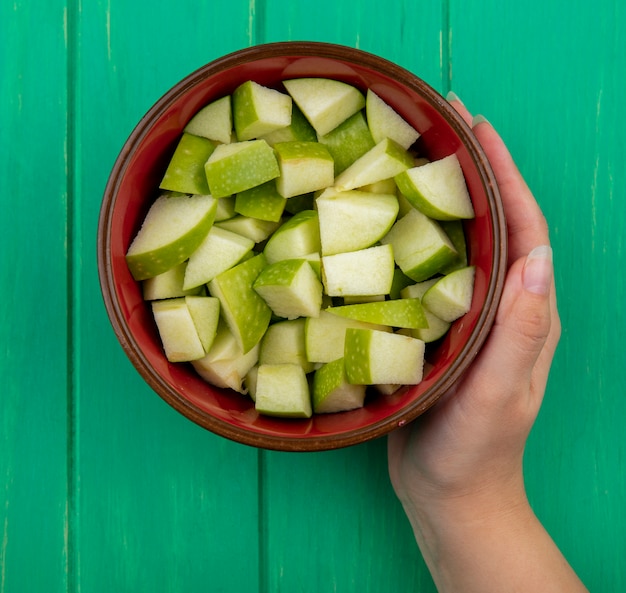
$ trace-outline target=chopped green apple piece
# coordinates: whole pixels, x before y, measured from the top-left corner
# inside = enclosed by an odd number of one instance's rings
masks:
[[[267,221],[276,222],[280,221],[284,211],[287,199],[278,193],[275,180],[271,180],[263,184],[236,194],[235,211],[241,215]]]
[[[335,315],[322,310],[319,317],[305,319],[305,347],[308,360],[315,363],[326,363],[343,357],[344,353],[345,335],[347,328],[375,329],[381,331],[392,331],[389,327],[360,321]]]
[[[255,408],[260,413],[273,416],[307,418],[311,417],[312,413],[310,390],[305,372],[299,364],[265,364],[258,367],[256,386]]]
[[[230,219],[236,215],[235,208],[235,196],[231,196],[229,197],[224,197],[217,200],[217,208],[215,218],[215,222],[218,222]]]
[[[377,144],[336,177],[334,186],[339,192],[357,188],[396,176],[413,165],[413,159],[408,152],[393,140],[385,138]]]
[[[233,127],[231,100],[230,94],[210,103],[198,111],[187,124],[183,131],[191,134],[207,138],[211,140],[226,144],[231,142]]]
[[[323,78],[300,78],[284,81],[283,84],[304,115],[319,135],[327,134],[355,113],[361,110],[365,105],[365,99],[363,95],[356,87],[340,81]]]
[[[152,310],[166,357],[171,362],[184,362],[202,358],[206,353],[197,331],[191,314],[184,297],[152,302]]]
[[[425,328],[427,323],[419,297],[410,299],[401,299],[337,306],[324,309],[329,313],[376,324],[384,325],[401,328]]]
[[[276,188],[281,196],[288,198],[326,188],[334,182],[334,162],[326,146],[317,142],[306,142],[295,141],[278,143],[274,147],[280,171],[280,175],[276,181]]]
[[[325,364],[314,372],[312,390],[312,396],[313,412],[318,413],[331,413],[351,410],[363,407],[366,394],[366,386],[348,383],[345,371],[344,357]]]
[[[262,184],[279,176],[280,172],[273,149],[263,140],[249,140],[226,144],[218,145],[205,163],[204,168],[206,177],[211,195],[216,198],[226,197]]]
[[[396,219],[399,207],[397,198],[393,195],[368,193],[356,190],[351,190],[344,192],[337,192],[330,189],[321,194],[316,200],[319,219],[321,250],[322,255],[330,255],[350,251],[355,251],[369,247],[375,244],[389,231]]]
[[[295,103],[293,103],[291,121],[289,126],[279,129],[262,136],[262,139],[266,140],[271,147],[278,143],[283,142],[295,141],[312,142],[317,141],[317,134],[311,125],[302,113]]]
[[[254,403],[256,399],[256,388],[258,372],[258,365],[254,365],[248,372],[244,378],[243,384],[244,388]]]
[[[183,289],[184,277],[187,265],[187,260],[180,264],[156,276],[142,280],[142,292],[144,300],[149,301],[180,297],[188,295],[199,295],[204,288],[200,286],[187,290]]]
[[[424,281],[437,273],[456,258],[457,253],[452,243],[439,224],[413,208],[403,217],[396,222],[387,235],[381,239],[381,243],[392,245],[395,260],[402,272],[416,282]]]
[[[265,267],[252,286],[277,316],[287,319],[294,319],[298,317],[318,317],[321,308],[323,287],[317,275],[306,259],[290,259],[276,262]]]
[[[261,253],[239,264],[215,277],[208,285],[210,294],[220,299],[222,314],[244,354],[248,352],[259,343],[268,327],[272,313],[270,308],[252,287],[254,282],[266,264],[265,256]]]
[[[209,189],[204,171],[204,166],[207,160],[214,151],[216,146],[211,140],[184,132],[180,139],[159,186],[161,189],[190,194],[209,194]]]
[[[454,321],[469,311],[472,302],[475,273],[475,266],[470,266],[451,272],[438,280],[432,287],[427,290],[422,299],[424,306],[441,319],[448,322]]]
[[[391,245],[378,245],[361,250],[326,256],[322,256],[322,275],[326,293],[330,296],[348,296],[388,294],[391,288],[394,272],[394,265],[393,250]]]
[[[190,255],[185,274],[183,289],[190,289],[210,282],[214,277],[231,268],[241,261],[244,256],[252,250],[255,244],[253,240],[233,232],[213,226],[199,247]]]
[[[394,272],[394,277],[392,282],[392,286],[389,293],[389,299],[395,299],[402,298],[401,293],[402,289],[414,283],[414,281],[403,273],[401,269],[395,267]]]
[[[274,89],[269,88],[250,80],[240,85],[233,93],[232,103],[234,124],[236,135],[239,141],[251,140],[285,127],[289,126],[291,121],[292,101],[291,97]]]
[[[204,296],[186,296],[185,302],[189,311],[196,329],[197,333],[205,352],[209,351],[215,338],[218,324],[220,308],[220,304],[218,299],[214,297]]]
[[[319,137],[319,142],[327,146],[328,150],[334,161],[334,172],[335,176],[342,172],[359,158],[375,146],[375,144],[362,111],[359,111],[346,120],[333,130],[327,134]]]
[[[413,145],[420,135],[418,131],[416,130],[390,106],[369,88],[366,97],[366,112],[367,120],[373,139],[377,143],[386,138],[390,138],[406,149]]]
[[[429,217],[439,220],[470,219],[474,217],[474,211],[461,167],[456,155],[452,154],[442,159],[430,162],[420,166],[411,168],[396,175],[395,180],[400,190],[415,207]]]
[[[374,182],[360,187],[359,190],[372,193],[383,194],[397,195],[397,186],[393,178],[389,178]]]
[[[378,384],[390,384],[409,385],[421,383],[423,376],[425,345],[423,341],[404,335],[365,329],[356,329],[350,328],[346,330],[344,359],[347,378],[350,383],[371,385]]]
[[[457,253],[456,257],[449,265],[442,268],[441,273],[446,274],[450,272],[468,266],[466,238],[462,220],[452,220],[450,221],[439,221],[440,226],[450,239]]]
[[[259,359],[259,364],[298,364],[304,369],[305,373],[313,372],[315,364],[307,360],[305,344],[305,318],[290,320],[277,322],[269,326],[260,344]]]
[[[135,280],[143,280],[156,276],[185,261],[204,239],[213,225],[216,208],[216,200],[209,196],[177,196],[173,197],[161,196],[151,206],[139,231],[132,242],[126,255],[126,262]]]
[[[264,250],[268,263],[274,263],[281,260],[299,258],[312,253],[320,251],[319,217],[315,210],[305,210],[298,213],[289,219],[277,229],[267,241]]]
[[[444,336],[450,328],[451,323],[443,320],[438,317],[422,304],[423,310],[428,326],[424,328],[416,328],[411,330],[411,335],[427,343],[433,342]],[[404,287],[401,291],[401,298],[406,299],[415,298],[422,299],[425,292],[439,280],[439,276],[422,282]]]
[[[228,230],[253,240],[256,244],[268,239],[279,227],[279,222],[267,221],[246,216],[238,215],[227,220],[221,221],[215,224],[216,227]]]

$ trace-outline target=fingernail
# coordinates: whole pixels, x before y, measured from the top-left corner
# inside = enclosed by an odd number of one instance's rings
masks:
[[[461,103],[463,103],[462,102],[458,96],[453,91],[449,91],[446,96],[446,98],[448,102],[457,101]]]
[[[482,115],[478,114],[480,115],[475,115],[472,120],[472,128],[474,128],[478,125],[482,123],[489,123],[487,119]]]
[[[533,294],[544,295],[549,292],[552,281],[553,272],[552,257],[552,248],[548,245],[541,245],[533,249],[527,256],[523,271],[523,284],[525,289]]]

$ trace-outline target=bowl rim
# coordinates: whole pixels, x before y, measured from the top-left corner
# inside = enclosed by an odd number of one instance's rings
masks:
[[[382,57],[354,47],[316,41],[281,41],[252,46],[235,51],[211,61],[190,73],[164,93],[141,118],[128,137],[116,158],[104,189],[97,229],[97,262],[101,290],[106,310],[115,334],[127,357],[149,386],[174,409],[195,423],[216,434],[245,445],[270,450],[310,452],[336,449],[378,438],[413,420],[435,404],[456,382],[472,363],[491,330],[503,290],[507,267],[507,232],[503,206],[495,176],[485,153],[469,126],[440,93],[412,72]],[[487,293],[473,330],[452,362],[443,380],[435,384],[413,403],[365,427],[321,436],[278,436],[233,425],[204,412],[165,382],[151,365],[126,323],[121,306],[114,297],[116,291],[111,258],[111,237],[112,215],[119,187],[125,175],[131,156],[151,128],[172,102],[199,82],[232,67],[259,60],[278,57],[311,57],[326,58],[378,71],[422,96],[433,105],[458,137],[474,163],[487,196],[494,242],[491,258],[492,272],[487,284]]]

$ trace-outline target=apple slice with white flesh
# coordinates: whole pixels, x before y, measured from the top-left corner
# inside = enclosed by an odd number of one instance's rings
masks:
[[[411,329],[427,327],[427,323],[419,297],[393,300],[336,306],[325,309],[326,312],[341,316],[377,324],[401,328],[407,328]]]
[[[388,138],[384,138],[370,150],[358,159],[335,178],[334,186],[339,192],[357,188],[394,177],[403,171],[413,166],[413,157],[396,142]]]
[[[309,418],[312,414],[310,391],[306,375],[301,366],[296,364],[265,364],[258,367],[256,382],[255,407],[258,412],[266,415],[284,417]]]
[[[426,215],[437,220],[469,219],[474,217],[474,211],[461,167],[456,155],[452,154],[439,160],[411,168],[396,175],[395,180],[401,192],[415,207]]]
[[[220,320],[215,338],[209,352],[202,358],[191,362],[194,369],[202,378],[218,388],[229,388],[240,393],[247,393],[244,384],[244,380],[249,372],[258,363],[259,343],[246,353],[242,351],[235,336],[224,322]]]
[[[423,376],[423,370],[425,347],[425,343],[421,340],[404,335],[365,329],[356,329],[350,328],[346,330],[344,359],[347,378],[350,383],[371,385],[378,384],[411,385],[421,383]]]
[[[239,214],[261,220],[276,222],[280,221],[284,211],[287,199],[279,194],[277,189],[275,180],[271,180],[263,184],[238,193],[235,200],[235,211]]]
[[[232,218],[215,223],[215,226],[238,234],[253,240],[255,244],[267,240],[279,227],[279,222],[268,221],[241,215],[237,215]]]
[[[213,224],[217,203],[211,196],[160,196],[151,206],[138,233],[133,240],[126,254],[126,262],[135,280],[143,280],[156,276],[185,261],[205,238]]]
[[[320,251],[319,217],[315,210],[303,210],[289,219],[276,230],[268,240],[264,248],[264,253],[269,264],[286,259],[293,259],[302,257],[306,255]]]
[[[467,247],[465,233],[463,226],[463,220],[459,220],[443,221],[438,221],[441,227],[449,238],[458,254],[455,259],[441,270],[442,275],[450,272],[468,266],[467,251]]]
[[[344,121],[362,109],[365,105],[365,97],[356,87],[340,81],[323,78],[300,78],[283,81],[285,88],[304,115],[319,135],[324,135],[329,133]]]
[[[269,325],[272,313],[270,308],[252,287],[254,282],[262,270],[267,264],[265,256],[261,253],[216,276],[208,285],[210,294],[220,299],[222,315],[238,342],[244,354],[248,352],[259,343]]]
[[[296,104],[292,102],[292,107],[291,122],[287,127],[281,128],[270,133],[263,135],[261,138],[267,141],[269,145],[273,147],[276,143],[293,141],[314,142],[318,140],[315,130],[304,116]]]
[[[454,321],[469,311],[471,306],[475,276],[475,266],[469,266],[452,272],[442,277],[427,290],[422,299],[423,305],[438,317],[448,322]]]
[[[291,122],[292,100],[289,95],[264,86],[251,80],[248,80],[236,88],[232,97],[232,103],[234,126],[237,139],[241,141],[251,140],[288,126]]]
[[[368,193],[356,190],[351,190],[344,192],[337,192],[330,188],[321,194],[316,200],[319,222],[322,255],[330,255],[350,251],[355,251],[372,246],[386,234],[395,222],[399,207],[397,198],[393,195]]]
[[[187,124],[183,131],[191,134],[207,138],[211,140],[226,144],[231,142],[233,127],[231,96],[227,95],[210,103],[198,111]]]
[[[306,142],[295,141],[278,143],[274,147],[280,171],[280,175],[276,181],[276,187],[280,195],[289,198],[325,188],[332,184],[334,180],[334,161],[325,145],[317,142]]]
[[[209,351],[215,338],[219,319],[220,305],[218,298],[207,296],[185,296],[185,302],[193,321],[199,338],[204,349],[205,353]]]
[[[387,235],[381,239],[381,243],[392,245],[396,263],[405,275],[418,282],[428,279],[450,263],[456,258],[457,253],[451,241],[438,223],[413,208],[403,217],[396,222]]]
[[[377,143],[386,138],[390,138],[406,149],[413,145],[420,136],[419,132],[416,130],[389,105],[369,88],[366,95],[366,112],[367,120],[373,139]]]
[[[208,283],[216,276],[236,265],[248,253],[252,250],[255,244],[251,239],[221,228],[213,226],[199,247],[190,255],[185,274],[183,289],[190,289]]]
[[[438,317],[433,313],[422,303],[422,307],[428,326],[424,328],[415,328],[410,331],[412,336],[422,340],[426,343],[434,342],[444,336],[450,328],[451,323],[443,320]],[[401,299],[411,299],[413,298],[421,300],[426,291],[438,281],[440,277],[437,277],[404,287],[400,292]]]
[[[205,163],[204,168],[210,194],[215,198],[220,198],[229,196],[264,183],[279,176],[280,172],[273,149],[263,140],[250,140],[218,145]]]
[[[198,286],[188,290],[183,289],[184,275],[189,262],[185,261],[162,273],[153,277],[142,281],[142,292],[144,300],[149,301],[181,297],[189,295],[199,295],[203,290],[203,286]]]
[[[393,249],[391,245],[379,245],[356,251],[341,253],[333,255],[322,256],[322,277],[327,296],[361,296],[388,294],[391,288],[394,272],[394,262]]]
[[[183,133],[171,158],[159,187],[160,189],[189,194],[209,194],[209,189],[204,171],[204,164],[216,148],[216,144],[209,139],[187,133]]]
[[[152,310],[166,357],[171,362],[184,362],[202,358],[206,353],[186,302],[185,297],[177,298],[152,302]]]
[[[324,365],[314,372],[312,388],[312,404],[314,413],[331,413],[351,410],[363,407],[366,394],[366,386],[351,384],[347,381],[343,357]]]
[[[390,327],[364,322],[331,314],[322,309],[318,318],[305,318],[305,347],[308,360],[315,363],[326,363],[344,357],[345,332],[347,328],[375,329],[381,331],[391,331]]]
[[[259,357],[259,364],[299,364],[304,370],[306,374],[314,370],[315,365],[307,359],[305,344],[305,318],[275,322],[269,326],[260,344]]]
[[[224,197],[217,200],[217,208],[215,218],[215,222],[218,222],[230,219],[236,215],[235,208],[235,196],[231,196],[229,197]]]
[[[306,259],[290,259],[279,261],[269,265],[263,269],[253,284],[253,288],[263,299],[277,316],[287,319],[294,319],[300,317],[318,317],[321,308],[323,287],[317,275]]]

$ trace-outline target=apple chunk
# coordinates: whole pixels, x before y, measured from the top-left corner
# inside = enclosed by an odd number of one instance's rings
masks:
[[[261,413],[274,416],[293,417],[302,417],[307,418],[312,415],[310,392],[306,375],[302,367],[296,364],[265,364],[258,367],[255,391],[255,407]]]
[[[325,145],[317,142],[306,142],[295,141],[279,143],[274,146],[280,171],[280,175],[276,181],[276,187],[280,195],[289,198],[322,189],[332,184],[334,180],[334,161]]]
[[[184,297],[152,302],[152,310],[166,357],[171,362],[184,362],[202,358],[206,353],[190,312]]]
[[[232,100],[234,124],[236,135],[239,141],[251,140],[288,126],[291,122],[292,100],[290,96],[250,80],[242,84],[234,91]]]
[[[367,120],[373,139],[377,143],[387,137],[395,141],[406,150],[419,138],[420,134],[390,106],[369,88],[366,97],[366,112]]]
[[[346,411],[363,407],[366,394],[366,385],[349,384],[346,375],[343,357],[329,363],[325,364],[316,371],[313,377],[312,396],[314,413],[330,413]]]
[[[204,172],[204,165],[217,146],[209,139],[184,132],[172,156],[159,187],[164,190],[192,194],[208,194],[209,190]]]
[[[231,95],[227,95],[210,103],[198,111],[187,124],[184,131],[194,135],[204,137],[222,143],[226,144],[231,142],[233,126],[232,116]]]
[[[427,327],[427,323],[421,303],[419,298],[403,298],[394,300],[337,306],[324,309],[329,313],[372,323],[395,327],[415,329]]]
[[[448,322],[454,321],[469,311],[472,302],[475,273],[475,266],[469,266],[452,272],[444,276],[435,283],[425,293],[422,299],[424,306],[441,319]]]

